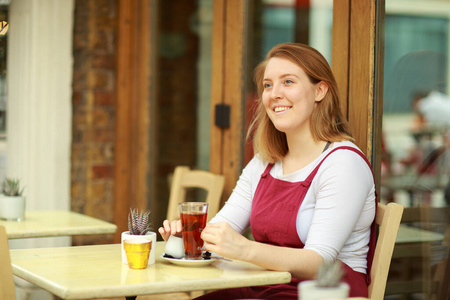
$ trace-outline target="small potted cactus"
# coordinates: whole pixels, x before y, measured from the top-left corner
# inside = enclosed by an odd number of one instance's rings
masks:
[[[348,298],[349,291],[349,287],[347,283],[341,281],[344,271],[339,260],[336,260],[330,263],[323,263],[319,268],[315,280],[305,281],[301,282],[298,287],[299,291],[299,297],[303,300],[311,300],[331,298],[338,299],[344,299]]]
[[[20,184],[20,179],[16,178],[6,177],[2,185],[2,193],[0,196],[0,220],[16,221],[20,221],[24,220],[25,216],[25,209],[26,199],[23,195],[24,188]]]
[[[130,209],[128,216],[128,231],[122,232],[121,237],[122,247],[122,262],[127,265],[128,263],[125,251],[123,247],[123,241],[127,239],[136,238],[136,237],[141,238],[147,239],[152,241],[152,247],[148,261],[148,265],[155,263],[156,256],[155,258],[156,253],[155,249],[157,236],[156,233],[151,231],[150,214],[152,213],[149,211],[140,211],[137,209]]]

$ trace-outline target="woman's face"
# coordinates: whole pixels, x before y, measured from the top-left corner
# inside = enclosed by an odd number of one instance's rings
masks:
[[[287,134],[296,133],[301,133],[306,130],[310,131],[310,120],[315,104],[323,99],[327,91],[327,86],[323,81],[316,84],[311,83],[305,72],[297,65],[287,59],[274,57],[269,60],[266,66],[263,78],[263,88],[262,99],[266,112],[276,128],[281,131]]]

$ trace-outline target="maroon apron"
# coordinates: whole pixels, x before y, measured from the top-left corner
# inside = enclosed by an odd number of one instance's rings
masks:
[[[253,236],[256,241],[268,244],[302,249],[304,245],[299,238],[296,227],[296,219],[301,204],[319,168],[325,159],[336,150],[345,149],[358,153],[370,167],[369,163],[363,154],[355,148],[345,146],[333,149],[316,167],[310,174],[304,182],[291,182],[275,179],[269,173],[274,164],[269,164],[262,175],[253,199],[250,223]],[[293,299],[297,300],[298,294],[298,284],[301,280],[293,277],[289,284],[283,284],[230,289],[217,291],[203,296],[198,299]],[[355,271],[343,263],[344,273],[343,281],[350,285],[350,297],[368,297],[368,292],[367,288],[371,278],[368,275]],[[375,219],[371,228],[368,257],[368,270],[370,270],[375,246],[376,232]]]

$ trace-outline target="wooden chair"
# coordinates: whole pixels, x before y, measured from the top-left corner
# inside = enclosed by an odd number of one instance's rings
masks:
[[[174,220],[179,219],[178,203],[186,202],[187,190],[190,189],[200,189],[206,191],[207,193],[205,202],[209,203],[208,210],[208,221],[219,211],[225,180],[224,176],[201,170],[190,170],[190,168],[186,166],[178,166],[175,169],[170,185],[170,194],[166,220]],[[170,294],[171,299],[191,299],[203,294],[203,291],[193,291],[189,293],[178,293]],[[169,297],[168,295],[163,295],[163,297]],[[158,297],[159,295],[154,296]]]
[[[211,173],[211,172],[200,170],[191,170],[186,166],[177,166],[175,169],[171,184],[170,194],[167,215],[167,219],[171,221],[174,220],[179,219],[178,203],[186,201],[186,194],[188,189],[195,188],[207,191],[206,201],[209,205],[208,210],[208,221],[219,211],[225,180],[224,176]]]
[[[427,299],[448,299],[450,292],[450,261],[449,257],[450,253],[450,207],[438,207],[420,206],[406,208],[403,214],[402,223],[419,229],[443,234],[443,241],[431,242],[420,242],[404,244],[397,244],[394,250],[391,272],[386,290],[386,295],[400,295],[405,299],[409,298],[412,294],[421,294]]]
[[[16,299],[15,291],[15,287],[13,278],[13,274],[10,257],[9,250],[8,240],[5,228],[2,226],[0,226],[0,287],[0,300],[12,300]]]
[[[385,205],[378,202],[376,222],[378,226],[378,234],[372,266],[370,274],[371,274],[371,282],[368,288],[368,294],[370,299],[377,300],[382,300],[384,296],[390,263],[400,222],[403,210],[403,206],[398,204],[392,203]]]

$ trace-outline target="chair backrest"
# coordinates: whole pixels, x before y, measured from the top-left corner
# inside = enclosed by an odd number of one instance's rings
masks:
[[[0,226],[0,300],[11,300],[16,299],[15,292],[15,288],[9,250],[8,240],[5,228],[2,226]]]
[[[208,221],[219,211],[225,180],[224,176],[201,170],[191,170],[186,166],[177,166],[175,169],[171,184],[169,202],[167,214],[167,219],[171,221],[179,218],[178,203],[185,202],[187,189],[192,188],[198,188],[207,191],[206,202],[209,204],[208,209]]]
[[[371,282],[368,288],[368,294],[370,299],[376,300],[380,300],[384,299],[384,294],[392,255],[403,210],[403,206],[398,204],[392,203],[385,205],[378,202],[376,221],[378,228],[378,235],[374,255],[372,266],[370,273],[371,277]]]
[[[399,267],[399,272],[388,284],[386,290],[386,295],[402,295],[423,294],[426,298],[445,299],[449,296],[450,290],[450,261],[449,257],[450,253],[450,207],[441,207],[420,206],[405,208],[401,222],[403,226],[408,226],[412,229],[416,229],[419,233],[422,229],[424,238],[428,234],[440,234],[443,239],[430,241],[426,239],[404,244],[397,244],[394,250],[393,257],[393,268]]]

